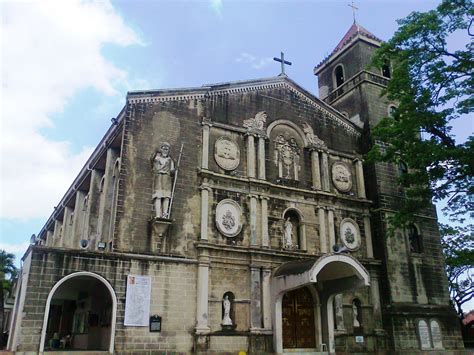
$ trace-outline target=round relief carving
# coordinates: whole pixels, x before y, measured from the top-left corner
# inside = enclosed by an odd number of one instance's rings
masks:
[[[223,136],[217,139],[214,146],[214,157],[218,166],[225,170],[229,171],[234,170],[238,167],[240,160],[240,150],[237,144],[228,137]]]
[[[341,222],[340,227],[340,238],[345,247],[346,247],[350,250],[355,250],[359,248],[361,243],[359,227],[355,221],[349,218],[346,218]]]
[[[239,234],[242,228],[242,210],[239,204],[234,201],[230,199],[226,199],[219,202],[216,208],[216,224],[218,229],[224,236],[229,237],[234,237]]]
[[[346,164],[342,162],[335,162],[332,166],[332,179],[333,183],[338,190],[342,192],[347,192],[351,190],[352,186],[352,175],[350,170]]]

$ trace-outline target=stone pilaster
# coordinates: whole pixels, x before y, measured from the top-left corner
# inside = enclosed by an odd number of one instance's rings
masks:
[[[258,139],[258,179],[264,180],[266,179],[265,162],[265,137],[259,134]]]
[[[334,222],[334,209],[330,208],[329,208],[327,213],[328,219],[328,228],[329,246],[329,250],[332,251],[332,247],[336,244],[336,240]]]
[[[197,281],[197,296],[196,319],[196,326],[195,328],[196,334],[207,334],[210,330],[208,323],[208,294],[209,292],[208,288],[209,276],[209,264],[210,264],[208,252],[207,250],[203,250],[199,258]]]
[[[336,294],[334,298],[335,306],[335,317],[336,327],[338,332],[344,332],[345,330],[344,322],[343,307],[343,294]]]
[[[208,119],[204,117],[203,116],[202,124],[203,128],[202,135],[202,160],[201,165],[202,169],[208,169],[209,157],[209,140],[210,128],[212,125]]]
[[[261,243],[262,247],[269,247],[270,245],[268,229],[268,202],[269,198],[264,196],[260,196],[261,202],[261,221],[262,241]]]
[[[257,245],[257,200],[258,196],[254,195],[248,195],[248,196],[250,200],[250,245],[255,246]]]
[[[250,326],[251,330],[261,329],[262,325],[261,299],[261,272],[259,267],[255,266],[250,266],[251,285],[250,286],[250,321],[251,325]]]
[[[355,159],[356,174],[357,186],[358,197],[364,199],[366,198],[365,186],[363,169],[363,165],[361,160],[359,159]]]
[[[376,330],[380,330],[383,329],[382,323],[381,304],[380,300],[379,283],[378,276],[373,270],[370,275],[371,279],[371,298],[373,310],[374,320],[374,326]]]
[[[319,230],[320,240],[320,252],[323,253],[328,253],[327,238],[326,223],[325,208],[323,207],[318,207]]]
[[[329,177],[329,170],[328,153],[324,150],[321,155],[322,155],[322,188],[325,192],[330,190]]]
[[[255,142],[254,135],[250,133],[247,133],[247,173],[248,177],[256,178],[256,161]]]
[[[270,330],[272,329],[271,302],[271,268],[264,268],[262,274],[263,278],[262,283],[262,289],[263,311],[263,325],[264,329]]]
[[[370,215],[368,214],[364,214],[363,218],[364,222],[364,232],[365,236],[366,248],[367,258],[374,258],[373,251],[372,236],[371,232]]]
[[[321,176],[320,165],[319,154],[318,150],[314,149],[311,149],[311,158],[312,178],[312,188],[315,190],[321,190]]]
[[[206,179],[204,179],[204,181],[201,187],[200,186],[201,192],[201,234],[200,239],[203,240],[207,240],[208,238],[208,220],[209,212],[208,208],[209,204],[209,192],[212,192],[211,188],[206,185],[207,183]]]

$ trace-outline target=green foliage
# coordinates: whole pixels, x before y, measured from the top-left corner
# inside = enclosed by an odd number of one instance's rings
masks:
[[[446,268],[448,279],[451,299],[456,311],[462,320],[463,314],[462,305],[474,298],[474,234],[472,225],[465,227],[456,227],[440,224],[440,229],[442,237],[443,252],[446,260]]]
[[[470,136],[465,143],[456,142],[451,132],[451,125],[454,120],[468,120],[473,111],[474,95],[474,46],[472,29],[473,25],[474,7],[473,2],[466,0],[445,0],[434,10],[424,13],[415,12],[399,22],[400,27],[391,40],[384,44],[376,53],[373,64],[379,68],[388,61],[392,64],[392,77],[384,93],[390,100],[399,103],[392,117],[384,119],[372,130],[377,143],[369,153],[369,160],[396,163],[403,159],[411,169],[399,180],[404,189],[406,198],[395,218],[395,223],[403,225],[433,198],[437,201],[445,199],[447,203],[446,212],[454,219],[462,220],[468,211],[473,211],[474,201],[472,197],[474,190],[474,136]],[[464,43],[453,49],[453,43]]]

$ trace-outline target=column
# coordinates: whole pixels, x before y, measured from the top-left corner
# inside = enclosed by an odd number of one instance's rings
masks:
[[[203,128],[202,137],[202,161],[201,165],[202,169],[208,169],[209,153],[209,137],[210,129],[211,125],[209,120],[204,117],[203,116],[202,124]]]
[[[264,268],[263,271],[262,289],[263,311],[263,325],[264,329],[272,330],[271,304],[271,269],[267,268]]]
[[[321,190],[321,177],[320,166],[319,153],[316,149],[312,149],[311,152],[311,157],[312,177],[312,188],[315,190]]]
[[[209,256],[207,250],[203,250],[201,255],[199,257],[197,285],[197,297],[196,320],[196,327],[195,329],[197,334],[206,333],[210,331],[208,324],[208,293],[209,271]]]
[[[329,179],[329,174],[328,157],[328,153],[324,151],[322,153],[322,187],[324,191],[328,191],[330,190]]]
[[[255,169],[255,150],[254,135],[249,133],[247,135],[247,173],[248,177],[256,178]]]
[[[72,237],[67,245],[68,246],[75,249],[80,249],[80,242],[82,235],[84,217],[85,217],[84,205],[84,201],[86,196],[86,192],[79,190],[76,191],[75,202],[73,220],[71,237]]]
[[[302,222],[301,222],[298,228],[299,228],[300,242],[299,248],[302,250],[307,250],[306,235],[306,231],[305,224]]]
[[[365,199],[366,198],[365,185],[364,180],[363,165],[361,160],[360,159],[356,159],[355,161],[356,169],[357,189],[358,193],[358,197],[361,198]]]
[[[63,230],[62,226],[63,224],[64,218],[63,221],[58,221],[60,220],[56,219],[54,225],[54,231],[53,238],[54,242],[53,245],[56,246],[60,246],[62,235]]]
[[[259,196],[253,195],[249,195],[250,201],[250,245],[252,246],[256,246],[257,244],[257,197]]]
[[[374,270],[371,273],[371,297],[373,310],[374,322],[374,328],[377,329],[383,329],[381,318],[382,318],[381,311],[380,295],[379,290],[379,286],[378,277]]]
[[[260,196],[261,202],[261,220],[262,240],[262,244],[261,242],[262,247],[269,247],[270,245],[268,229],[268,202],[269,198],[264,196]]]
[[[209,193],[211,190],[207,185],[206,187],[207,179],[204,179],[203,183],[200,188],[201,190],[201,240],[206,240],[207,242],[208,226],[208,218],[209,212],[208,214],[209,198]]]
[[[92,170],[91,175],[91,179],[89,193],[89,213],[88,230],[87,234],[91,236],[94,241],[94,249],[96,249],[96,239],[99,235],[99,231],[98,227],[99,221],[100,201],[101,197],[101,182],[103,177],[103,173],[99,170]]]
[[[257,266],[250,266],[251,278],[250,283],[251,281],[250,290],[250,302],[251,300],[250,307],[250,326],[251,330],[254,329],[261,329],[262,325],[261,308],[261,289],[260,268]]]
[[[326,253],[328,252],[326,232],[326,231],[325,211],[324,207],[319,207],[318,210],[319,223],[320,244],[320,252],[322,253]]]
[[[336,244],[335,230],[334,225],[334,209],[330,208],[328,210],[328,226],[329,246],[329,250],[332,251],[332,247]]]
[[[334,298],[335,306],[335,317],[336,327],[339,333],[340,332],[345,330],[344,322],[343,307],[343,294],[336,294]]]
[[[262,180],[266,180],[265,165],[265,137],[259,134],[258,139],[258,178]]]
[[[364,214],[363,218],[364,222],[364,230],[366,246],[367,258],[374,258],[373,251],[372,236],[371,232],[370,215],[368,214]]]

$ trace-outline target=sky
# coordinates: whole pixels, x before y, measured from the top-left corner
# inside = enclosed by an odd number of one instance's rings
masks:
[[[271,59],[283,52],[292,65],[286,68],[286,75],[317,96],[317,82],[312,70],[336,45],[353,23],[353,14],[348,1],[273,1],[213,0],[191,1],[125,0],[96,2],[67,0],[55,1],[0,1],[1,30],[0,39],[0,62],[2,82],[0,94],[0,248],[16,254],[18,263],[33,233],[38,233],[94,148],[124,105],[127,91],[153,89],[201,86],[206,84],[277,76],[281,65]],[[397,29],[396,20],[405,17],[413,11],[426,11],[436,7],[439,1],[387,0],[370,1],[358,0],[357,22],[383,40],[388,40]],[[458,139],[463,140],[473,131],[465,126],[454,128]]]

